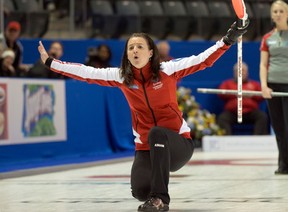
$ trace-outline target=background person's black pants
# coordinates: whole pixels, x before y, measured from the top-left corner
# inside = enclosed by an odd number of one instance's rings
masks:
[[[243,123],[250,123],[254,125],[253,134],[254,135],[267,135],[268,133],[268,123],[269,123],[267,114],[264,112],[260,110],[254,110],[250,112],[243,114]],[[232,135],[232,125],[237,123],[237,114],[233,113],[229,111],[224,111],[218,116],[217,121],[218,125],[223,129],[224,129],[226,133],[224,134],[228,135]]]
[[[274,130],[276,137],[277,144],[279,152],[278,161],[279,170],[280,169],[288,170],[288,97],[272,97],[271,99],[267,99],[269,112],[272,126]],[[268,86],[275,92],[288,92],[288,85],[284,84],[268,83]]]
[[[168,193],[168,187],[170,171],[177,171],[187,163],[192,156],[194,149],[194,145],[191,139],[188,139],[183,137],[177,133],[168,129],[161,127],[155,127],[150,130],[149,137],[150,151],[136,151],[134,161],[131,172],[131,183],[132,195],[140,201],[145,201],[151,196],[156,196],[162,199],[163,203],[169,204],[170,200],[170,197]]]

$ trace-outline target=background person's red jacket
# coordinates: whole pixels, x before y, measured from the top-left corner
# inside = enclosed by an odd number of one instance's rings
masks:
[[[260,102],[264,100],[262,96],[252,96],[246,97],[248,96],[243,96],[242,107],[242,112],[244,113],[248,113],[256,109],[259,109],[259,106]],[[220,94],[219,97],[225,102],[224,105],[224,110],[230,111],[234,113],[237,113],[237,96],[235,95],[224,95]],[[243,82],[242,85],[242,90],[261,91],[261,86],[259,82],[254,80],[248,79],[249,80]],[[219,86],[219,89],[237,90],[237,83],[234,79],[230,79],[225,81]]]

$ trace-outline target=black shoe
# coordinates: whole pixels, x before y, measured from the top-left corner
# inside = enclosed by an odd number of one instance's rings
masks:
[[[146,201],[146,202],[138,207],[138,211],[154,212],[155,211],[169,211],[169,206],[168,204],[164,204],[161,199],[156,197],[153,197],[147,200]]]
[[[278,168],[275,172],[274,171],[275,175],[288,175],[288,169],[280,168]]]

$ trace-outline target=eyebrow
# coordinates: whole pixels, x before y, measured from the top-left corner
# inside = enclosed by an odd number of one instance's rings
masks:
[[[127,46],[136,45],[146,45],[143,43],[132,43],[134,44],[130,44]]]

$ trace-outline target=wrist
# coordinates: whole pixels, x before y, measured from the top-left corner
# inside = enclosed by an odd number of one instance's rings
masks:
[[[234,44],[236,42],[232,40],[227,36],[224,36],[223,38],[223,42],[227,45],[229,46]]]
[[[266,81],[262,81],[261,84],[262,89],[263,87],[267,87],[267,82]]]
[[[48,57],[45,62],[45,65],[50,68],[51,64],[53,60],[53,58],[49,57]]]

